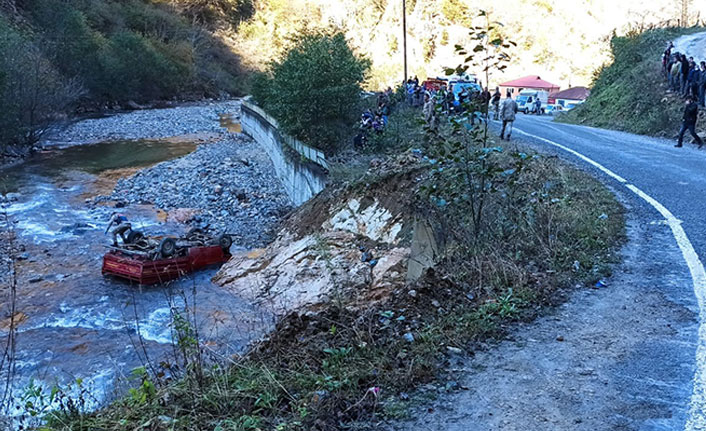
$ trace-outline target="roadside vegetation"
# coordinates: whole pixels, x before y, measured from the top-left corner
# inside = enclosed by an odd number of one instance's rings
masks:
[[[275,330],[242,358],[207,361],[197,333],[191,329],[188,310],[177,314],[174,321],[179,363],[160,370],[141,369],[135,373],[135,386],[127,396],[98,411],[88,413],[81,403],[67,403],[65,390],[57,389],[38,398],[36,391],[28,396],[51,430],[118,430],[133,429],[170,430],[338,430],[404,416],[412,400],[428,395],[414,390],[427,383],[435,383],[440,391],[460,390],[443,370],[453,356],[480,349],[480,342],[502,335],[511,323],[533,318],[545,306],[554,304],[568,287],[591,285],[609,274],[623,236],[623,210],[607,189],[591,177],[553,158],[531,153],[516,145],[495,143],[483,121],[470,128],[469,121],[475,110],[469,105],[463,114],[443,120],[437,129],[422,124],[420,111],[398,107],[393,110],[387,131],[376,137],[372,148],[383,167],[368,170],[361,178],[336,185],[293,214],[289,222],[326,219],[319,212],[328,207],[325,201],[340,202],[352,196],[381,197],[405,203],[404,215],[429,225],[440,246],[439,260],[414,283],[396,286],[382,301],[361,305],[365,292],[349,292],[341,285],[340,295],[320,309],[289,313],[279,321]],[[476,43],[458,52],[470,67],[474,55],[486,59],[490,50],[501,51],[507,43],[499,39],[489,40],[492,28],[472,31]],[[62,400],[60,409],[43,409],[49,396]],[[504,59],[484,63],[501,68]],[[321,244],[321,259],[326,259],[326,244]]]
[[[277,120],[281,129],[289,135],[330,154],[351,137],[352,126],[356,123],[362,104],[360,100],[361,87],[370,64],[367,60],[357,55],[350,47],[342,32],[330,31],[306,31],[291,41],[291,46],[282,61],[270,63],[268,70],[254,78],[253,95],[258,103]]]
[[[611,46],[613,58],[611,63],[596,72],[590,96],[585,103],[569,112],[558,117],[557,121],[612,129],[647,135],[672,137],[678,132],[683,112],[683,100],[680,96],[669,91],[666,77],[662,74],[661,57],[669,42],[681,36],[703,30],[700,26],[692,28],[661,28],[630,32],[625,36],[614,36],[611,41]],[[702,126],[706,125],[702,116],[699,121]]]
[[[448,207],[419,188],[406,188],[422,175],[433,188],[432,165],[425,163],[401,167],[383,176],[373,172],[334,195],[334,199],[365,191],[367,197],[384,188],[420,196],[410,213],[440,228],[437,232],[445,243],[443,259],[417,283],[396,287],[387,300],[361,309],[359,299],[365,292],[340,297],[313,313],[291,313],[279,321],[273,333],[241,359],[207,361],[198,336],[189,327],[187,309],[177,321],[179,356],[186,359],[151,373],[141,369],[134,375],[133,388],[128,395],[95,413],[88,412],[81,403],[68,404],[69,395],[59,389],[52,395],[71,408],[41,410],[51,430],[112,430],[137,429],[165,430],[335,430],[406,417],[408,409],[443,392],[460,390],[455,379],[442,370],[454,357],[479,349],[488,339],[501,338],[513,322],[527,321],[560,300],[564,291],[577,285],[590,287],[609,274],[623,236],[623,211],[610,192],[595,180],[553,158],[528,154],[521,175],[514,181],[502,174],[517,167],[516,147],[494,147],[493,191],[487,195],[480,229],[476,232],[468,214],[458,214],[466,206],[449,202]],[[315,201],[294,216],[304,220],[321,216],[305,212],[319,207]],[[414,388],[433,383],[434,392],[416,392]]]

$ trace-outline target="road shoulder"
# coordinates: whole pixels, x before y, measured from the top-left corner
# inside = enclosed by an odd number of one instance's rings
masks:
[[[566,303],[531,324],[519,327],[505,340],[456,363],[448,378],[467,390],[451,393],[442,392],[433,406],[417,410],[412,421],[394,425],[395,430],[544,430],[548,429],[603,430],[611,429],[670,430],[683,428],[692,387],[698,316],[688,271],[668,227],[631,197],[617,193],[628,209],[628,243],[623,250],[623,263],[618,266],[606,289],[583,289],[574,293]]]

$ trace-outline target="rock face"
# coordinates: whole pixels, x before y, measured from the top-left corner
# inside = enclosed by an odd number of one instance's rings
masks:
[[[214,280],[232,292],[271,309],[278,316],[293,311],[316,312],[320,304],[336,300],[337,294],[357,298],[362,307],[388,297],[394,287],[405,282],[410,251],[409,247],[402,245],[401,233],[405,222],[401,213],[395,214],[381,204],[376,198],[364,198],[345,199],[340,207],[330,209],[330,216],[316,232],[298,238],[286,230],[281,233],[275,242],[266,248],[238,254],[228,262]]]
[[[399,234],[402,229],[402,224],[399,220],[395,218],[389,210],[385,208],[376,200],[366,206],[362,205],[359,199],[354,198],[349,201],[346,206],[336,213],[324,227],[333,230],[341,230],[365,236],[373,240],[388,243],[395,243]]]

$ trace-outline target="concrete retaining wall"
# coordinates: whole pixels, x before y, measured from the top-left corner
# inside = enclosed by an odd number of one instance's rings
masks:
[[[287,194],[296,206],[301,205],[324,189],[327,181],[328,166],[324,154],[290,137],[279,133],[277,122],[260,108],[247,100],[242,102],[241,122],[244,133],[260,144],[267,153],[272,161],[278,176],[285,188]]]

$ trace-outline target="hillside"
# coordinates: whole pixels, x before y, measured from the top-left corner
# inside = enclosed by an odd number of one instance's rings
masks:
[[[200,98],[243,93],[243,70],[239,57],[214,34],[221,27],[233,32],[238,23],[252,15],[252,4],[246,0],[241,1],[133,0],[120,1],[108,0],[72,0],[59,2],[48,0],[30,0],[21,2],[3,0],[0,9],[0,107],[4,115],[0,123],[0,144],[23,144],[35,142],[43,130],[58,116],[84,108],[99,109],[115,106],[134,106],[140,103],[177,98]]]
[[[620,36],[632,28],[642,28],[671,21],[675,25],[678,11],[673,0],[653,0],[647,9],[641,1],[582,0],[569,2],[560,0],[509,0],[501,2],[486,0],[406,0],[409,72],[422,78],[440,74],[444,67],[456,66],[454,44],[467,45],[469,18],[477,15],[480,10],[486,10],[492,19],[503,24],[499,31],[519,45],[512,53],[513,61],[504,73],[491,77],[491,84],[525,75],[536,74],[563,87],[590,84],[594,71],[610,60],[610,36],[615,30]],[[334,26],[343,28],[351,42],[358,50],[372,60],[372,70],[368,85],[372,89],[380,89],[399,82],[403,75],[402,1],[380,0],[371,1],[317,0],[260,0],[253,18],[241,26],[235,43],[245,59],[256,68],[281,55],[289,37],[303,27]],[[693,5],[694,20],[699,12],[703,17],[705,5]]]
[[[294,36],[305,29],[340,28],[354,49],[372,62],[365,87],[375,90],[395,85],[403,76],[402,1],[286,0],[68,0],[60,2],[48,0],[1,0],[0,9],[0,108],[5,115],[0,121],[0,144],[6,154],[13,144],[25,145],[35,143],[50,124],[69,113],[117,107],[135,107],[154,100],[193,99],[243,94],[249,92],[249,70],[264,70],[271,61],[280,59]],[[406,0],[409,73],[423,78],[440,74],[444,67],[456,65],[454,46],[470,44],[467,28],[482,9],[488,11],[490,19],[504,23],[493,30],[516,43],[508,69],[491,75],[490,84],[533,73],[563,86],[590,84],[595,70],[610,61],[610,34],[625,34],[630,29],[673,23],[679,13],[672,0],[654,0],[646,13],[640,1],[583,0],[569,4],[560,0],[511,0],[498,4],[489,0]],[[705,6],[694,6],[693,19],[704,13]]]
[[[678,131],[683,108],[683,99],[669,91],[667,82],[661,72],[660,58],[667,44],[682,35],[702,30],[698,28],[691,29],[656,29],[643,32],[633,32],[623,37],[614,37],[611,43],[613,60],[611,64],[598,71],[591,95],[586,103],[564,116],[560,116],[560,121],[613,129],[648,135],[672,137]]]

